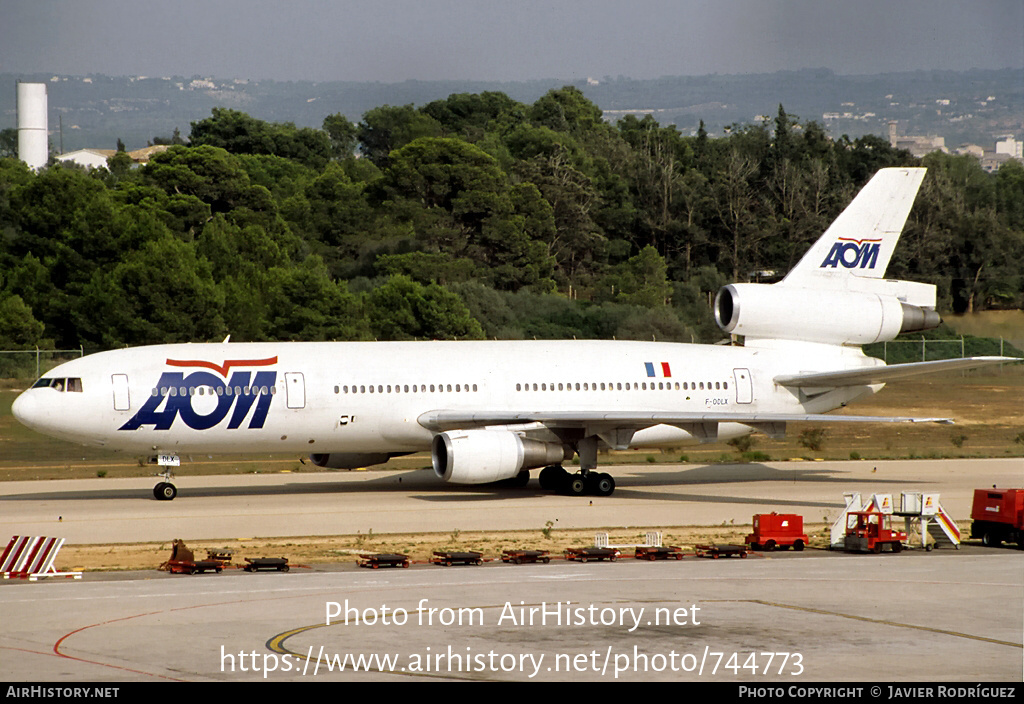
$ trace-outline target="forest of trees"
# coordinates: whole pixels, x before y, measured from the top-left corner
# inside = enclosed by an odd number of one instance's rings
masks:
[[[601,109],[568,86],[524,105],[501,93],[459,94],[421,106],[384,106],[368,111],[357,125],[340,115],[327,116],[321,130],[260,121],[236,110],[215,109],[209,118],[192,123],[189,138],[153,138],[174,145],[137,169],[123,152],[110,159],[108,169],[90,171],[57,163],[35,174],[15,158],[0,159],[0,349],[83,346],[89,351],[126,345],[209,340],[324,340],[459,338],[628,338],[711,342],[722,336],[713,323],[709,301],[722,284],[783,275],[878,168],[921,163],[878,137],[832,139],[819,124],[788,115],[781,105],[774,121],[733,127],[725,138],[688,137],[648,116],[605,123]],[[941,310],[957,312],[1024,305],[1024,168],[1014,160],[988,175],[973,157],[932,154],[921,161],[930,169],[889,270],[891,276],[937,284]]]

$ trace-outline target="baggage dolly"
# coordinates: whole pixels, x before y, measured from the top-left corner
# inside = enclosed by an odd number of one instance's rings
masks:
[[[590,560],[594,560],[601,561],[606,559],[612,562],[622,554],[615,548],[599,547],[586,547],[584,548],[569,548],[565,550],[566,559],[575,560],[586,563]]]
[[[170,560],[167,564],[170,572],[177,574],[190,574],[203,573],[207,571],[214,571],[219,574],[223,568],[223,563],[215,560],[201,560],[197,561],[187,560]]]
[[[541,562],[546,564],[550,562],[549,552],[545,550],[524,550],[514,549],[504,551],[501,558],[503,562],[515,564],[534,563]]]
[[[377,569],[381,567],[397,567],[408,568],[410,564],[408,556],[401,554],[360,554],[358,562],[359,566],[373,569]]]
[[[242,568],[248,572],[256,572],[262,569],[269,570],[276,570],[282,572],[288,572],[290,568],[288,564],[287,558],[249,558],[245,558],[245,562],[249,563]]]
[[[683,558],[682,548],[674,546],[637,546],[635,550],[635,559],[646,559],[650,561],[671,559],[680,560]]]
[[[482,564],[482,553],[476,552],[440,551],[434,551],[434,558],[430,561],[436,564],[446,566],[452,566],[453,564],[474,565],[478,565]]]
[[[737,545],[705,544],[695,546],[696,557],[709,557],[713,559],[717,559],[723,556],[727,557],[736,556],[743,558],[747,557],[748,552],[745,546]]]

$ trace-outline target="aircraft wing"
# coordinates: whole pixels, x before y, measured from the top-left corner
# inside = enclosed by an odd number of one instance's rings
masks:
[[[620,428],[637,430],[661,424],[684,427],[727,422],[735,422],[757,426],[775,423],[800,422],[883,423],[907,422],[912,423],[929,422],[952,424],[953,420],[946,418],[894,417],[815,414],[705,412],[518,412],[496,411],[491,412],[471,411],[437,410],[422,414],[417,420],[423,427],[436,432],[489,426],[539,423],[549,428]]]
[[[885,383],[894,380],[943,371],[959,370],[1006,363],[1020,362],[1020,358],[993,356],[965,358],[879,366],[861,369],[776,376],[773,381],[781,386],[803,388],[831,388]]]

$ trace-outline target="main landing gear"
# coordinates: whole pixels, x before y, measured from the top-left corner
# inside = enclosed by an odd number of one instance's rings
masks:
[[[582,470],[572,475],[560,465],[547,466],[540,472],[539,479],[541,488],[575,496],[588,495],[609,496],[615,491],[615,481],[611,475],[591,470]]]

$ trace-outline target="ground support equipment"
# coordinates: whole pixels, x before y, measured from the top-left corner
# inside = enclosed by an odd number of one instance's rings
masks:
[[[223,568],[223,563],[215,560],[201,560],[197,561],[187,560],[171,560],[166,563],[170,572],[177,574],[189,574],[204,573],[207,571],[221,572]]]
[[[892,528],[893,515],[874,511],[854,511],[847,513],[847,530],[844,541],[844,551],[849,552],[862,552],[881,553],[887,546],[894,554],[902,551],[903,544],[907,537],[906,533]]]
[[[501,560],[506,563],[519,564],[524,564],[541,562],[546,564],[550,562],[549,552],[545,550],[522,550],[515,549],[503,551]]]
[[[637,546],[635,549],[635,559],[646,559],[650,561],[674,559],[679,561],[684,556],[681,547],[671,546]]]
[[[434,558],[430,561],[436,564],[446,566],[451,566],[456,564],[471,565],[478,565],[482,564],[482,553],[478,552],[438,551],[434,551]]]
[[[274,570],[287,573],[290,569],[287,558],[247,558],[244,559],[248,564],[242,568],[248,572],[256,572],[260,570]]]
[[[695,553],[697,557],[709,557],[716,560],[720,557],[727,557],[738,556],[742,558],[746,558],[748,553],[747,548],[743,545],[710,544],[695,545]]]
[[[919,536],[920,546],[928,552],[935,547],[951,546],[960,549],[961,533],[956,523],[943,508],[939,502],[939,493],[902,492],[900,511],[893,514],[904,518],[904,528],[909,540],[911,536]],[[927,540],[926,536],[931,536],[931,543]]]
[[[408,568],[410,564],[409,557],[403,554],[359,554],[358,566],[374,569],[382,567],[397,567]]]
[[[565,555],[567,560],[576,560],[584,563],[593,560],[601,561],[606,559],[610,561],[615,561],[621,554],[618,549],[607,547],[586,547],[584,548],[569,548],[565,550]]]
[[[788,550],[791,546],[796,551],[802,551],[808,542],[808,537],[803,531],[803,517],[796,514],[779,514],[774,512],[769,514],[757,514],[752,517],[753,532],[745,537],[745,543],[753,550],[759,550],[772,551],[776,549]]]

